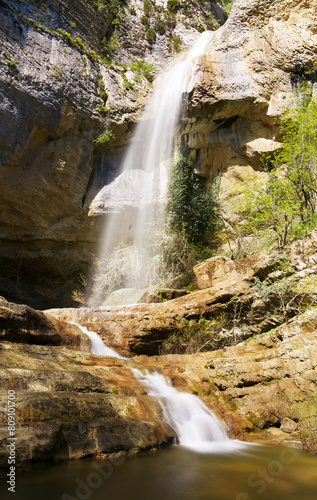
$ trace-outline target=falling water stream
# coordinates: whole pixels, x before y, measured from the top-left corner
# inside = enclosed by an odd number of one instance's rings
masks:
[[[161,404],[165,421],[170,425],[177,434],[179,444],[196,451],[209,452],[232,451],[247,446],[246,444],[236,440],[229,439],[221,425],[213,414],[204,404],[199,398],[191,394],[181,392],[174,388],[169,380],[159,373],[146,370],[131,368],[132,374],[147,387],[149,395],[155,397]],[[96,333],[88,330],[87,328],[75,323],[85,334],[89,336],[92,346],[90,351],[94,354],[112,356],[129,361],[128,359],[121,356],[113,350],[107,347]]]
[[[76,460],[56,465],[47,465],[43,468],[23,472],[19,472],[15,500],[36,500],[42,498],[46,500],[315,500],[317,490],[316,467],[316,457],[312,457],[295,448],[256,446],[229,439],[218,422],[209,410],[193,395],[181,393],[174,388],[161,375],[133,369],[134,374],[146,384],[149,394],[157,397],[164,409],[164,415],[179,437],[180,445],[162,449],[159,453],[102,461],[94,459]],[[92,344],[91,353],[125,359],[113,350],[106,347],[98,335],[89,331],[84,327],[79,327],[90,337]],[[7,498],[7,486],[0,486],[0,498]]]
[[[115,284],[119,287],[127,289],[143,289],[156,280],[159,266],[157,261],[158,247],[162,236],[161,232],[164,219],[164,204],[167,190],[169,161],[173,157],[174,145],[174,131],[179,119],[183,95],[191,75],[192,61],[204,53],[213,33],[206,31],[199,38],[183,60],[177,64],[160,79],[136,128],[131,144],[127,150],[120,167],[120,174],[113,182],[102,189],[91,205],[104,206],[107,219],[99,255],[99,265],[97,271],[97,283],[93,290],[91,304],[99,304],[103,302],[103,286],[111,288]],[[128,298],[127,303],[135,301]]]

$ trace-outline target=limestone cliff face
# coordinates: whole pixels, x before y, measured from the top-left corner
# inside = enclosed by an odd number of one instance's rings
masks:
[[[206,55],[196,62],[196,71],[188,88],[189,110],[180,132],[195,152],[201,174],[210,179],[220,171],[224,173],[222,180],[222,199],[225,200],[233,186],[235,179],[252,176],[252,169],[258,169],[260,165],[260,154],[270,152],[280,147],[280,139],[275,121],[290,98],[297,84],[305,80],[314,83],[316,79],[315,63],[317,54],[317,33],[316,24],[317,6],[316,2],[304,2],[300,0],[235,0],[228,21],[213,36]]]
[[[102,0],[95,2],[52,0],[48,2],[1,0],[0,23],[1,50],[0,57],[0,166],[1,209],[0,214],[1,261],[0,292],[9,299],[41,307],[71,306],[70,290],[76,288],[80,272],[92,259],[103,217],[89,210],[90,204],[100,190],[115,177],[124,147],[130,140],[132,127],[138,119],[152,86],[142,71],[134,70],[129,66],[136,58],[154,66],[153,77],[173,60],[177,50],[190,46],[201,30],[216,28],[215,18],[221,24],[227,19],[219,0],[204,3],[192,0],[175,12],[170,11],[165,0],[145,3],[140,0],[129,0],[121,6],[115,0],[108,9]],[[224,218],[230,218],[225,203],[237,178],[249,177],[260,164],[260,154],[280,148],[280,136],[275,121],[298,83],[305,79],[314,82],[317,48],[316,3],[297,0],[234,0],[229,20],[215,32],[206,55],[196,61],[186,97],[188,108],[178,132],[189,145],[197,161],[197,171],[210,180],[218,171],[223,171],[221,191]],[[109,127],[117,139],[99,145],[93,141]]]
[[[2,0],[0,4],[0,171],[1,206],[0,210],[1,266],[0,289],[6,297],[38,306],[71,303],[68,290],[74,287],[80,271],[91,259],[102,222],[95,217],[88,217],[89,201],[115,174],[125,144],[129,141],[131,127],[142,109],[151,85],[145,76],[132,71],[128,65],[136,59],[145,61],[154,67],[153,73],[160,71],[175,57],[176,50],[186,48],[198,36],[200,31],[225,21],[226,15],[219,2],[213,1],[203,8],[194,0],[187,5],[199,16],[188,18],[182,10],[175,13],[169,11],[165,1],[150,2],[149,12],[145,12],[145,3],[139,0],[130,0],[122,5],[118,2],[53,0],[47,2]],[[93,142],[110,125],[117,139],[101,146]]]

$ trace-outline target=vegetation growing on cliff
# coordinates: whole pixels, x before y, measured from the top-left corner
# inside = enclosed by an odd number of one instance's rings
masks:
[[[189,148],[184,147],[179,150],[177,159],[172,164],[170,168],[170,180],[167,201],[165,230],[161,240],[160,269],[161,285],[166,286],[181,286],[188,285],[193,276],[192,268],[198,262],[212,256],[211,248],[213,237],[219,226],[219,219],[217,199],[217,189],[206,189],[205,179],[194,173],[195,163],[191,157]]]
[[[282,115],[279,121],[281,133],[284,140],[282,149],[272,158],[266,158],[265,166],[268,172],[268,178],[266,182],[260,182],[254,177],[252,184],[246,185],[240,182],[236,188],[241,191],[242,198],[238,204],[239,221],[236,226],[237,231],[243,236],[255,234],[264,235],[267,239],[277,243],[279,248],[283,248],[290,239],[300,235],[305,231],[315,226],[316,222],[317,182],[317,100],[312,97],[312,88],[308,84],[299,88],[293,102]]]
[[[228,13],[230,13],[233,2],[233,0],[222,0],[222,3],[225,10],[228,15],[230,14]]]
[[[179,152],[177,160],[173,162],[170,171],[170,178],[167,209],[167,227],[170,232],[184,233],[190,243],[201,244],[205,244],[210,238],[214,232],[218,221],[217,207],[214,193],[206,188],[205,179],[195,174],[194,169],[195,165],[189,154],[189,148],[182,148]]]

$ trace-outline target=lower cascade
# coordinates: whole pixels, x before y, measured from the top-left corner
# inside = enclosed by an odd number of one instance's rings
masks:
[[[235,440],[229,439],[224,429],[213,414],[199,398],[191,394],[181,392],[172,386],[171,382],[162,375],[156,372],[149,372],[149,370],[140,370],[135,368],[131,368],[132,374],[148,388],[148,395],[155,397],[160,403],[162,407],[164,419],[168,423],[178,436],[177,442],[183,446],[197,452],[217,453],[237,450],[250,444]],[[77,325],[91,340],[91,353],[95,354],[115,357],[129,361],[128,359],[121,356],[114,350],[106,346],[97,333],[91,331],[77,323],[72,323]]]

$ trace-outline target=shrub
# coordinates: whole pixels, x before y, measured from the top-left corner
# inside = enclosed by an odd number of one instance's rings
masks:
[[[169,12],[167,11],[164,13],[165,21],[168,27],[172,29],[175,28],[176,24],[176,17],[175,13]]]
[[[100,114],[104,115],[102,116],[107,116],[109,112],[109,108],[107,107],[103,104],[99,104],[97,107],[98,110]],[[95,142],[97,142],[96,140]],[[100,142],[99,140],[98,142]]]
[[[150,22],[148,17],[144,15],[141,18],[141,23],[146,27],[144,28],[149,29],[150,26]]]
[[[153,10],[153,6],[151,0],[143,0],[143,6],[144,14],[147,15],[151,14],[152,10]]]
[[[182,44],[181,40],[179,36],[174,36],[173,39],[173,48],[177,53],[180,52],[181,48],[181,42]]]
[[[219,221],[217,209],[217,205],[213,192],[206,189],[205,180],[194,173],[194,163],[190,157],[189,152],[189,148],[183,147],[179,152],[178,160],[174,161],[171,167],[170,179],[167,208],[167,226],[171,232],[181,233],[184,232],[189,242],[199,244],[205,243],[215,231]]]
[[[154,29],[153,28],[149,28],[146,33],[146,39],[149,44],[152,45],[155,43],[156,39],[156,33]]]
[[[143,75],[148,81],[152,81],[153,79],[153,75],[152,73],[155,68],[148,63],[143,60],[134,59],[133,64],[129,65],[130,69],[139,75]]]
[[[126,75],[124,73],[123,75],[123,84],[125,89],[128,90],[132,90],[134,87],[134,83],[130,81]]]
[[[162,35],[164,35],[166,31],[166,26],[164,22],[163,21],[159,21],[154,24],[154,30],[158,33]]]
[[[106,102],[108,98],[108,95],[105,89],[105,85],[102,79],[103,78],[100,78],[98,84],[98,91],[104,102]]]
[[[102,52],[106,55],[108,55],[109,51],[110,53],[114,53],[117,52],[120,48],[120,43],[116,36],[114,35],[112,35],[109,40],[105,37],[103,38],[101,42],[102,46]]]
[[[112,140],[115,139],[115,135],[113,133],[110,129],[107,129],[107,130],[98,136],[94,141],[97,144],[103,144],[108,143]]]
[[[222,2],[224,9],[229,16],[229,12],[230,13],[233,2],[233,0],[222,0]]]
[[[179,0],[168,0],[167,5],[167,6],[168,11],[175,13],[180,9],[181,9],[181,4]]]
[[[5,60],[5,62],[8,66],[9,67],[12,69],[16,68],[17,61],[13,60]]]

